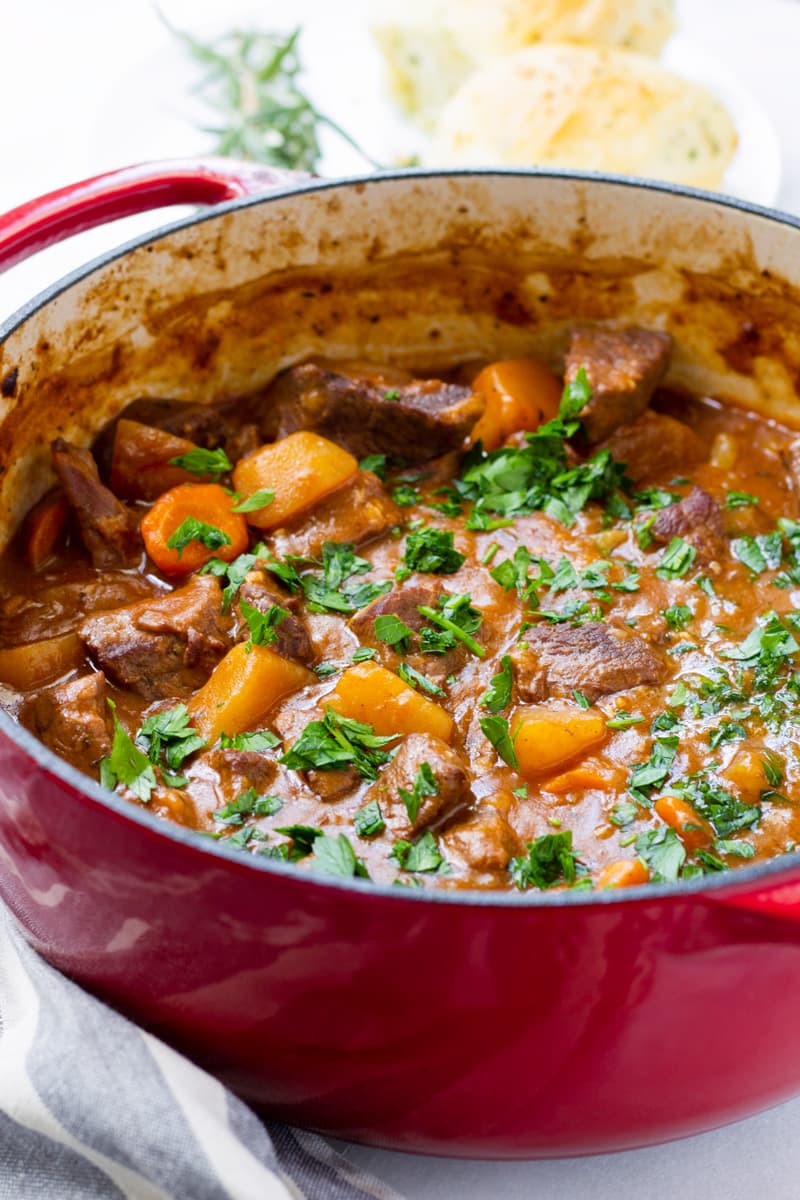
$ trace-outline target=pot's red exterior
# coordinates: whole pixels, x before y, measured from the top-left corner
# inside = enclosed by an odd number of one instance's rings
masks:
[[[0,839],[6,900],[46,958],[203,1062],[266,1112],[348,1138],[437,1153],[519,1157],[579,1154],[628,1147],[697,1132],[786,1098],[800,1081],[800,1040],[797,1036],[797,981],[800,974],[800,927],[730,908],[690,893],[636,902],[517,906],[425,900],[309,881],[300,874],[257,871],[244,858],[237,862],[102,805],[41,767],[7,737],[0,735]]]
[[[314,878],[303,868],[256,861],[170,826],[91,784],[0,715],[0,892],[33,943],[50,961],[195,1057],[267,1113],[349,1138],[418,1151],[510,1157],[569,1155],[631,1147],[708,1129],[784,1099],[800,1088],[800,868],[789,858],[717,879],[598,895],[518,896],[435,894]],[[292,330],[304,322],[309,337],[332,327],[344,347],[380,315],[380,342],[401,349],[409,329],[444,356],[448,337],[487,337],[508,356],[532,350],[520,338],[520,308],[496,263],[527,301],[567,303],[569,320],[672,313],[687,349],[677,381],[691,387],[701,360],[718,380],[724,342],[739,328],[770,327],[772,362],[794,352],[800,280],[783,292],[776,276],[800,240],[791,220],[695,196],[610,180],[458,173],[307,187],[306,197],[282,197],[261,226],[260,205],[232,206],[194,232],[190,226],[107,263],[96,283],[78,281],[19,321],[0,350],[3,399],[0,525],[8,531],[47,484],[42,455],[55,420],[85,439],[145,383],[227,395],[231,377],[248,384],[309,351]],[[16,258],[19,238],[30,248],[109,214],[133,211],[143,194],[161,194],[161,171],[143,168],[91,182],[91,214],[68,188],[0,220],[0,268]],[[364,261],[393,264],[419,242],[431,251],[419,313],[402,274],[358,276]],[[178,196],[239,195],[249,179],[215,167],[211,176],[169,168]],[[324,281],[342,262],[351,273],[338,294]],[[748,372],[726,393],[753,405]],[[796,403],[794,364],[789,359],[784,382]],[[314,286],[287,273],[301,262]],[[275,296],[256,287],[277,274]],[[554,290],[539,296],[555,263]],[[633,245],[643,261],[620,258]],[[627,282],[641,271],[642,292]]]

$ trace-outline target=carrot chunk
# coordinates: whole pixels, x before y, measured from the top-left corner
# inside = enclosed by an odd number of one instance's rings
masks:
[[[533,358],[521,358],[491,363],[479,373],[471,386],[486,399],[486,410],[472,431],[472,442],[481,440],[486,450],[497,449],[512,433],[522,430],[534,430],[542,423],[555,417],[559,411],[561,396],[561,387],[549,369]]]
[[[601,745],[608,738],[604,715],[596,709],[576,710],[554,709],[541,705],[520,710],[512,724],[512,732],[520,774],[529,779],[540,778],[565,766]]]
[[[63,538],[69,515],[69,505],[65,496],[58,488],[43,497],[31,510],[26,518],[24,531],[25,557],[28,564],[35,571],[54,554]]]
[[[0,680],[20,690],[27,690],[38,687],[49,681],[57,679],[85,661],[81,642],[75,632],[61,636],[0,650]]]
[[[221,660],[203,687],[196,693],[187,706],[194,725],[209,743],[214,742],[223,731],[231,736],[255,728],[282,697],[318,680],[313,673],[299,664],[283,657],[265,646],[238,643]]]
[[[618,860],[607,864],[599,873],[595,882],[597,888],[616,888],[632,886],[649,882],[649,870],[639,858]]]
[[[272,502],[247,514],[248,523],[260,529],[277,528],[316,504],[326,496],[339,488],[355,475],[358,468],[357,459],[333,442],[309,431],[298,431],[241,459],[234,469],[233,480],[235,489],[246,497],[265,490],[275,493]]]
[[[147,552],[158,568],[167,575],[186,575],[197,570],[214,557],[230,562],[247,549],[248,541],[247,523],[242,515],[232,511],[236,500],[217,484],[183,484],[171,489],[160,497],[141,521],[141,531]]]
[[[562,794],[574,791],[599,790],[608,790],[616,784],[618,771],[604,763],[595,759],[587,759],[587,761],[547,780],[543,787],[549,793]]]
[[[155,427],[126,419],[120,419],[117,424],[112,455],[109,483],[112,491],[119,497],[127,499],[154,500],[167,490],[186,482],[197,481],[197,476],[178,466],[170,465],[170,459],[186,454],[197,448],[193,442]]]
[[[688,849],[702,848],[714,839],[715,833],[709,822],[698,813],[694,808],[679,797],[671,796],[664,796],[655,801],[654,808],[659,817],[675,831]]]
[[[452,737],[453,721],[450,715],[438,704],[417,692],[390,670],[373,662],[364,662],[351,667],[343,673],[336,686],[325,700],[340,715],[370,724],[380,736],[426,733],[447,741]]]

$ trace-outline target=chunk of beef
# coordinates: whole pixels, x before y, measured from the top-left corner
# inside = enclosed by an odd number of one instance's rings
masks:
[[[54,584],[50,581],[30,595],[14,593],[0,598],[0,642],[6,645],[16,645],[58,636],[76,629],[83,617],[93,612],[116,607],[151,594],[153,589],[148,580],[138,575],[108,570],[96,578],[68,579]]]
[[[106,698],[106,676],[98,672],[45,688],[26,699],[20,712],[21,722],[42,740],[54,752],[87,773],[92,774],[97,762],[111,752],[113,733],[113,722]]]
[[[216,809],[232,803],[251,788],[261,795],[267,794],[273,786],[279,771],[277,762],[262,752],[227,748],[205,750],[197,756],[185,772],[190,781],[191,794],[197,798],[197,807],[202,816],[207,817]]]
[[[269,583],[266,573],[261,568],[248,572],[238,594],[238,607],[244,601],[262,613],[267,613],[274,604],[285,610],[285,615],[275,629],[277,637],[270,647],[283,656],[308,664],[314,660],[315,654],[307,628],[301,619],[290,610],[297,603],[291,595],[281,593]],[[246,621],[242,618],[240,623],[239,640],[246,640],[250,632]]]
[[[481,806],[467,821],[451,827],[442,837],[442,851],[446,860],[454,865],[459,863],[473,870],[490,873],[504,871],[512,857],[524,852],[519,838],[507,820],[492,806]]]
[[[666,664],[647,642],[630,631],[614,628],[602,622],[590,622],[580,626],[556,625],[535,627],[526,632],[525,641],[511,652],[517,691],[524,702],[538,702],[551,696],[570,697],[576,688],[591,702],[603,696],[644,684],[659,684],[666,676]]]
[[[89,451],[58,438],[52,444],[52,462],[70,505],[76,514],[82,538],[95,566],[100,569],[131,566],[139,560],[141,553],[141,542],[137,518],[100,480],[96,462]]]
[[[130,689],[149,700],[187,696],[203,684],[228,646],[228,623],[221,615],[221,592],[217,579],[211,576],[196,576],[186,586],[169,594],[91,616],[80,625],[79,633],[89,653],[115,684]]]
[[[617,429],[598,449],[610,449],[613,458],[626,464],[626,475],[635,482],[663,480],[677,473],[683,474],[688,467],[707,458],[706,447],[698,436],[689,426],[669,416],[648,410],[634,421]]]
[[[420,604],[435,608],[443,589],[439,580],[428,580],[418,583],[405,585],[380,597],[354,615],[349,623],[361,642],[377,649],[386,665],[397,666],[398,653],[375,635],[375,620],[381,615],[394,615],[417,634],[428,621],[418,610]],[[470,652],[460,642],[452,649],[440,654],[419,651],[419,643],[413,639],[408,653],[402,656],[402,660],[437,684],[441,684],[449,675],[457,673],[463,666]]]
[[[424,734],[411,734],[405,738],[392,761],[384,768],[379,778],[367,791],[364,802],[377,801],[386,824],[396,836],[406,838],[415,834],[440,816],[455,810],[469,799],[466,768],[457,754],[446,743],[435,737]],[[436,780],[437,790],[434,795],[422,795],[418,810],[412,820],[400,792],[401,788],[412,795],[417,775],[423,764],[428,764]]]
[[[386,493],[380,482],[371,472],[359,471],[353,480],[317,505],[313,510],[285,529],[277,531],[271,543],[280,556],[296,555],[319,558],[325,541],[347,542],[357,545],[375,539],[401,520],[399,509]]]
[[[259,447],[263,439],[254,435],[253,426],[241,426],[238,412],[233,404],[196,403],[165,398],[143,398],[134,401],[125,408],[119,416],[105,426],[96,439],[92,448],[104,479],[109,477],[118,422],[126,420],[149,426],[189,441],[206,449],[224,448],[233,462],[246,453]]]
[[[725,553],[725,535],[722,511],[717,503],[700,487],[694,486],[684,499],[659,511],[651,528],[653,539],[664,544],[669,543],[675,536],[683,537],[696,549],[699,561],[706,562],[719,559]]]
[[[310,363],[287,370],[277,377],[265,398],[264,435],[279,438],[301,429],[309,429],[332,439],[358,457],[373,453],[398,454],[411,461],[422,462],[459,448],[483,412],[484,400],[465,386],[433,380],[416,381],[388,388],[363,374],[340,374]]]
[[[320,799],[327,802],[337,801],[354,790],[361,782],[361,776],[354,767],[334,770],[310,770],[304,773],[309,786]]]
[[[631,421],[645,410],[669,363],[672,341],[669,335],[632,327],[621,330],[598,328],[584,328],[573,331],[565,364],[565,382],[574,381],[580,369],[585,368],[592,390],[592,397],[580,415],[584,430],[590,442],[596,442],[604,438],[620,425]]]

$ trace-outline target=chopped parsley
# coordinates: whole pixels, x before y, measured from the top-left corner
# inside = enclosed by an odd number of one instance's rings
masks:
[[[646,805],[650,804],[648,793],[654,788],[663,785],[668,776],[677,753],[679,738],[673,734],[656,738],[649,758],[645,762],[635,765],[628,781],[628,790],[637,802]]]
[[[392,491],[391,496],[394,502],[401,507],[410,507],[419,503],[420,499],[420,491],[412,485],[406,484],[401,484]]]
[[[663,616],[669,628],[676,631],[683,631],[693,618],[694,615],[691,608],[687,605],[675,604],[663,610]]]
[[[354,818],[354,829],[358,837],[369,838],[383,832],[386,826],[377,800],[372,800],[356,811]]]
[[[510,704],[513,686],[513,676],[512,661],[509,655],[505,655],[501,658],[500,671],[491,678],[489,687],[480,702],[482,706],[488,708],[491,713],[499,713]]]
[[[230,511],[237,513],[247,513],[260,510],[272,504],[275,498],[275,493],[270,489],[262,489],[255,492],[249,496],[239,501]]]
[[[416,774],[411,791],[403,788],[398,789],[399,795],[406,809],[409,821],[413,825],[417,818],[423,799],[427,797],[437,795],[439,791],[439,785],[431,767],[427,762],[422,762]]]
[[[397,735],[379,736],[371,725],[338,715],[330,708],[326,708],[324,719],[310,722],[296,742],[278,761],[292,770],[333,770],[354,766],[365,779],[376,780],[379,766],[384,765],[391,756],[382,748],[397,739]]]
[[[410,649],[411,641],[414,635],[414,631],[393,613],[386,613],[375,618],[374,625],[375,635],[378,640],[395,649],[397,653],[404,654]]]
[[[423,652],[438,654],[443,654],[454,648],[457,642],[464,644],[472,653],[481,658],[485,656],[486,651],[472,635],[477,632],[483,621],[482,613],[471,605],[471,595],[442,593],[438,599],[436,609],[426,605],[419,605],[417,611],[437,628],[432,629],[428,626],[423,627],[420,634],[420,645]]]
[[[372,564],[367,560],[356,555],[352,544],[327,541],[322,546],[322,575],[309,571],[300,572],[297,577],[306,597],[310,611],[315,612],[331,611],[350,614],[367,605],[391,589],[391,581],[345,585],[355,576],[361,575],[372,569]],[[273,572],[275,564],[267,562],[265,567]]]
[[[220,748],[256,752],[266,751],[275,747],[280,744],[280,739],[269,730],[264,729],[255,731],[237,734],[230,736],[223,732],[220,736]]]
[[[190,516],[184,519],[167,540],[167,547],[176,550],[179,560],[186,548],[192,543],[197,543],[211,550],[216,550],[223,546],[232,544],[232,540],[228,534],[214,526]]]
[[[213,814],[214,821],[226,825],[238,826],[244,824],[245,817],[267,817],[275,814],[283,807],[283,802],[279,797],[272,795],[261,795],[252,787],[239,795],[235,800],[216,810]]]
[[[518,769],[518,762],[516,753],[510,733],[508,720],[499,716],[489,716],[479,718],[479,724],[482,731],[502,759],[514,769]]]
[[[351,843],[345,834],[341,833],[334,837],[321,833],[314,839],[312,848],[314,868],[331,875],[347,878],[356,877],[369,878],[365,863],[357,857]]]
[[[621,828],[626,827],[634,822],[638,815],[638,809],[637,805],[629,801],[623,801],[614,806],[609,815],[609,821],[613,824]]]
[[[695,560],[697,553],[696,549],[682,537],[673,537],[664,552],[655,573],[659,577],[665,579],[676,579],[685,575],[691,568]]]
[[[358,663],[364,661],[376,659],[376,652],[374,648],[366,646],[361,646],[354,651],[351,660],[354,663]]]
[[[435,872],[444,873],[449,869],[440,851],[435,837],[430,831],[426,831],[421,837],[414,842],[399,840],[395,842],[389,857],[398,863],[399,868],[404,871],[416,873],[424,873]]]
[[[755,826],[761,818],[761,808],[757,805],[747,804],[739,800],[728,791],[702,773],[676,782],[670,786],[691,804],[700,815],[710,822],[719,836],[725,838],[736,831]]]
[[[277,640],[277,626],[289,615],[287,610],[273,603],[265,613],[242,599],[240,603],[240,608],[250,630],[250,636],[247,643],[248,647],[252,645],[266,646]]]
[[[323,831],[316,827],[301,825],[292,825],[287,827],[276,827],[275,831],[291,839],[291,846],[287,852],[282,853],[284,847],[277,847],[277,857],[285,857],[290,861],[297,861],[312,853],[315,840],[323,835]]]
[[[646,719],[641,715],[632,715],[627,710],[619,709],[614,717],[605,721],[607,728],[613,730],[624,730],[642,723]]]
[[[232,603],[247,575],[268,553],[263,543],[259,543],[252,552],[240,555],[230,562],[215,558],[208,561],[201,569],[200,574],[212,574],[221,579],[227,579],[227,583],[223,588],[222,597],[223,601],[222,608],[223,612],[228,612]]]
[[[374,454],[364,457],[358,464],[360,470],[369,471],[373,472],[382,481],[386,481],[387,469],[387,456],[384,454]]]
[[[671,882],[677,880],[686,859],[686,851],[676,832],[669,826],[665,824],[654,829],[642,833],[635,840],[636,851],[649,868],[651,879],[657,882]]]
[[[514,884],[522,891],[534,886],[544,891],[561,883],[574,884],[577,876],[577,856],[572,847],[572,830],[544,835],[527,844],[528,855],[512,858],[508,868]]]
[[[743,491],[729,490],[726,495],[725,504],[725,508],[729,510],[735,510],[746,506],[757,505],[760,503],[759,497]]]
[[[115,703],[109,699],[108,704],[112,711],[114,731],[111,753],[100,761],[99,768],[101,785],[112,792],[120,784],[124,785],[143,803],[148,803],[157,783],[153,765],[148,757],[134,743],[120,722],[117,716]]]
[[[233,465],[223,449],[208,450],[199,447],[170,459],[169,464],[183,469],[192,474],[202,478],[217,481],[223,476],[233,470]]]
[[[413,688],[427,693],[430,695],[445,696],[444,690],[422,673],[404,661],[397,667],[397,674],[403,681]]]
[[[155,713],[144,720],[136,739],[138,745],[145,751],[152,762],[158,764],[163,761],[169,772],[177,771],[188,756],[206,745],[205,740],[191,724],[191,719],[185,704],[179,704],[172,709]],[[173,786],[183,786],[186,781],[180,778],[164,780]]]
[[[769,569],[776,570],[780,565],[782,556],[783,540],[779,530],[769,534],[753,536],[746,535],[732,540],[730,546],[732,555],[746,566],[754,576],[758,575]]]
[[[437,574],[452,574],[458,571],[466,560],[466,556],[454,548],[454,532],[441,530],[429,526],[408,534],[406,541],[404,563],[409,570]]]

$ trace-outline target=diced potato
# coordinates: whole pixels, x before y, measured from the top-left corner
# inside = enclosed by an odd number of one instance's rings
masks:
[[[598,889],[627,887],[647,883],[649,879],[649,870],[639,858],[624,860],[617,860],[606,865],[599,873],[595,882]]]
[[[84,660],[82,644],[75,632],[64,635],[11,648],[0,650],[0,681],[22,690],[30,690],[58,678],[80,665]]]
[[[673,796],[663,796],[655,802],[654,809],[660,818],[675,831],[688,849],[697,849],[708,845],[715,836],[713,828],[694,808],[681,798]]]
[[[404,683],[395,673],[373,662],[363,662],[345,671],[326,701],[338,714],[372,725],[379,735],[426,733],[448,742],[453,733],[453,719],[442,707]]]
[[[766,749],[742,748],[737,750],[730,762],[720,773],[723,779],[746,801],[758,799],[762,791],[769,787],[765,767]]]
[[[233,647],[219,663],[206,683],[195,695],[187,706],[195,726],[210,744],[223,732],[232,735],[256,728],[276,703],[284,696],[317,681],[317,677],[304,667],[279,655],[268,647],[239,643]]]
[[[608,736],[603,713],[596,709],[574,710],[551,708],[546,705],[539,705],[520,710],[512,724],[512,733],[521,776],[531,779],[538,779],[557,771],[601,745]]]
[[[233,481],[236,491],[247,497],[267,488],[275,493],[274,500],[268,506],[246,514],[250,524],[262,530],[277,528],[320,501],[354,476],[358,468],[357,459],[333,442],[309,431],[299,431],[266,446],[238,462],[233,473]]]
[[[531,357],[495,362],[485,367],[477,376],[472,385],[474,390],[481,393],[486,401],[486,408],[482,417],[473,429],[472,442],[482,441],[485,449],[492,450],[500,446],[512,433],[522,430],[534,430],[542,423],[555,417],[559,411],[561,392],[559,384],[547,367]]]

